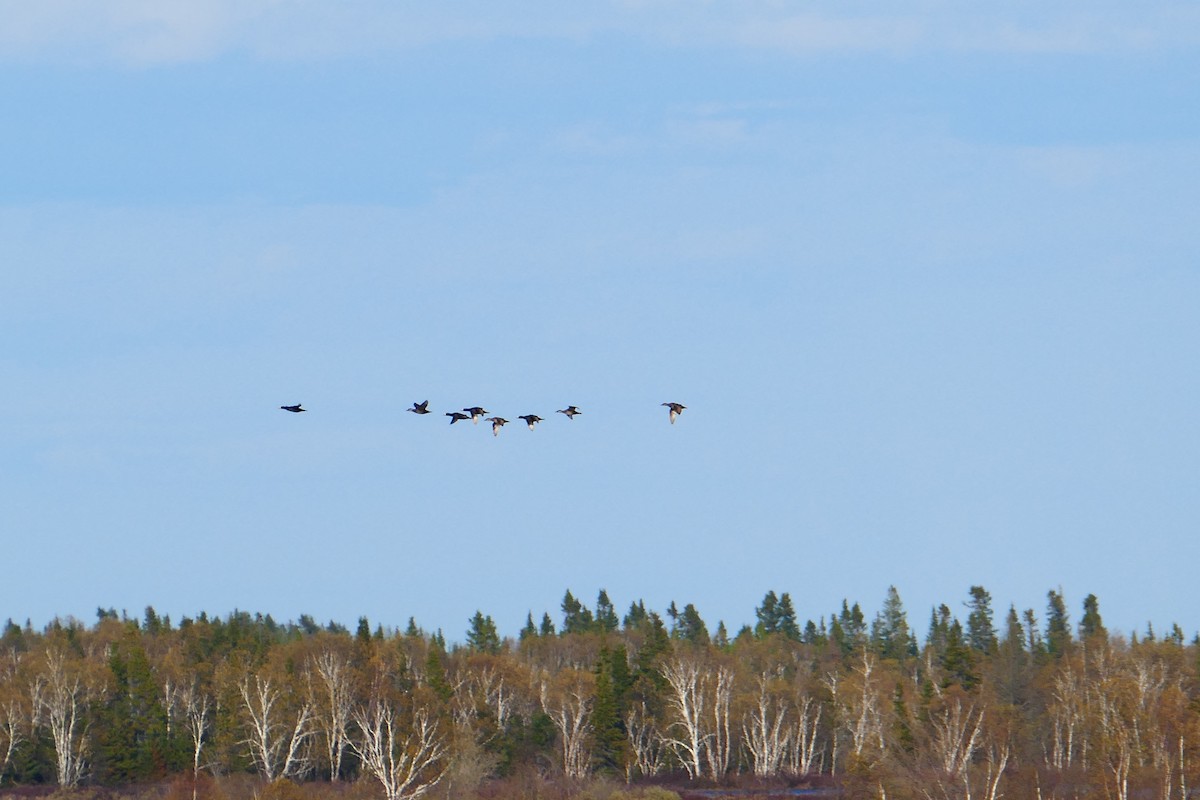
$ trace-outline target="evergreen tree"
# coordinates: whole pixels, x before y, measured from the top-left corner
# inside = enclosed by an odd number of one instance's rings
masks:
[[[1011,605],[1006,617],[1004,637],[1002,643],[1010,645],[1015,650],[1019,652],[1025,652],[1026,648],[1025,632],[1017,612],[1014,605]]]
[[[811,645],[820,646],[825,645],[828,641],[828,637],[825,627],[824,618],[822,617],[819,625],[810,619],[806,623],[801,639],[803,643]]]
[[[656,699],[666,689],[666,681],[661,670],[662,661],[670,654],[672,648],[670,638],[662,619],[656,612],[650,612],[644,628],[646,634],[641,646],[638,650],[634,663],[634,680],[640,686],[643,700]]]
[[[884,658],[890,658],[899,661],[916,654],[915,643],[908,625],[906,615],[898,592],[894,586],[890,586],[882,608],[872,625],[871,642],[873,648]]]
[[[135,622],[130,622],[123,637],[112,650],[108,660],[112,690],[98,714],[97,734],[99,739],[94,767],[100,780],[106,784],[140,782],[165,775],[168,769],[168,747],[166,731],[166,714],[159,700],[158,689]]]
[[[846,634],[840,622],[838,617],[835,615],[831,617],[828,634],[828,639],[838,650],[844,656],[849,655],[854,649],[853,643]]]
[[[444,645],[440,646],[435,636],[427,650],[425,665],[426,682],[435,695],[444,703],[448,703],[453,695],[453,689],[447,679],[441,655],[445,654]]]
[[[1047,651],[1051,657],[1058,658],[1066,654],[1072,641],[1068,615],[1062,593],[1050,589],[1048,596],[1047,625],[1045,635]]]
[[[481,652],[496,654],[500,652],[501,642],[494,622],[490,615],[485,616],[478,610],[470,622],[470,627],[467,633],[467,644],[471,649]]]
[[[538,630],[534,623],[531,610],[527,615],[527,620],[525,625],[520,632],[519,637],[519,641],[523,642],[530,638],[537,637],[538,635]]]
[[[157,635],[165,630],[169,630],[169,626],[165,625],[163,620],[157,614],[152,605],[145,608],[143,629],[147,635]]]
[[[1026,649],[1026,635],[1015,607],[1011,604],[1006,618],[1004,636],[998,643],[996,655],[993,663],[997,687],[997,693],[1005,703],[1011,706],[1018,706],[1024,703],[1028,688],[1028,679],[1029,655]]]
[[[689,603],[679,615],[677,623],[672,633],[675,638],[692,642],[698,644],[709,644],[709,634],[706,626],[694,605]]]
[[[800,632],[795,611],[789,593],[785,592],[780,596],[777,608],[777,632],[793,641],[800,641]]]
[[[615,632],[618,627],[618,618],[614,607],[607,594],[606,590],[601,589],[598,595],[595,614],[595,622],[598,629],[602,632]]]
[[[864,616],[860,606],[857,602],[852,606],[848,606],[848,601],[844,599],[838,619],[844,634],[852,649],[856,650],[867,641],[867,629]]]
[[[620,646],[612,650],[602,648],[594,668],[596,682],[592,709],[592,725],[595,758],[600,771],[615,774],[622,774],[628,757],[628,744],[624,722],[624,717],[633,680],[624,646]]]
[[[369,645],[372,637],[368,618],[364,616],[359,618],[356,634],[356,639],[360,644]]]
[[[939,657],[945,652],[951,620],[951,613],[948,606],[942,604],[937,608],[931,610],[931,619],[928,633],[926,639],[926,647]]]
[[[1036,615],[1033,609],[1026,609],[1023,614],[1024,626],[1028,644],[1027,649],[1031,656],[1039,659],[1045,655],[1045,648],[1041,636]]]
[[[1107,632],[1103,624],[1099,610],[1097,597],[1093,594],[1088,594],[1083,603],[1083,616],[1080,623],[1080,639],[1087,640],[1094,638],[1107,639]]]
[[[556,633],[554,624],[548,612],[544,612],[539,631],[539,635],[544,636],[554,636]]]
[[[757,637],[762,638],[778,631],[778,599],[774,590],[769,590],[763,598],[762,605],[756,608],[757,623],[754,630]]]
[[[631,605],[629,610],[623,619],[623,628],[628,631],[639,628],[648,620],[648,615],[643,601],[639,600]]]
[[[970,692],[977,684],[979,680],[975,665],[975,657],[972,650],[965,642],[961,624],[955,618],[948,627],[945,651],[942,660],[942,666],[945,673],[942,683],[942,689],[957,683]]]
[[[990,655],[996,651],[997,639],[991,606],[991,595],[981,586],[972,586],[969,590],[971,598],[967,605],[970,609],[967,621],[967,645],[977,652]]]
[[[730,645],[727,629],[722,619],[718,624],[718,625],[713,637],[713,644],[721,648],[726,648]]]
[[[561,606],[564,616],[562,635],[585,633],[591,632],[595,628],[592,612],[587,608],[567,589]]]

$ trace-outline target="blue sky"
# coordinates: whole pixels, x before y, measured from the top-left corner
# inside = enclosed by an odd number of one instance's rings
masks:
[[[1200,10],[1190,3],[1020,3],[994,10],[944,3],[651,2],[412,5],[387,2],[0,2],[0,380],[0,536],[7,559],[0,614],[43,624],[57,614],[93,619],[96,606],[179,615],[243,610],[402,626],[409,617],[456,640],[477,608],[514,634],[529,611],[555,615],[566,588],[590,603],[604,586],[620,610],[642,597],[652,609],[692,601],[710,625],[741,626],[769,589],[790,592],[802,619],[830,614],[847,597],[873,615],[894,584],[920,633],[937,602],[961,612],[970,585],[985,585],[997,610],[1046,607],[1046,591],[1061,587],[1076,620],[1085,594],[1095,593],[1110,629],[1200,628],[1194,589],[1200,473],[1200,266]],[[442,413],[478,403],[508,418],[535,412],[548,419],[535,431],[447,425]],[[427,397],[438,414],[418,418],[403,409]],[[689,406],[675,426],[667,424],[664,400]],[[574,422],[552,412],[571,403],[585,411]]]

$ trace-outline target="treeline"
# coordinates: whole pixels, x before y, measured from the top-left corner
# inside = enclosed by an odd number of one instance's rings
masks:
[[[354,785],[393,800],[435,792],[449,797],[502,796],[507,785],[517,794],[551,796],[547,787],[671,781],[690,786],[752,781],[840,786],[847,796],[899,798],[1187,798],[1199,779],[1200,691],[1197,641],[1186,642],[1177,625],[1166,636],[1110,637],[1094,596],[1085,598],[1079,623],[1072,625],[1062,593],[1050,591],[1043,618],[1011,607],[998,623],[986,589],[969,588],[963,621],[946,604],[934,609],[920,641],[894,587],[872,618],[848,601],[827,618],[799,623],[789,594],[768,592],[755,612],[756,623],[731,634],[721,624],[712,632],[692,604],[660,614],[636,601],[621,615],[603,590],[591,608],[567,591],[558,619],[530,614],[517,640],[501,638],[492,619],[479,611],[468,623],[465,644],[448,646],[442,633],[426,633],[412,619],[402,632],[359,620],[356,631],[303,616],[288,624],[244,612],[172,622],[149,607],[141,620],[100,609],[92,626],[58,619],[41,631],[7,622],[0,641],[0,783],[123,786],[169,778],[190,781],[193,798],[210,791],[215,776],[255,775],[263,784]]]

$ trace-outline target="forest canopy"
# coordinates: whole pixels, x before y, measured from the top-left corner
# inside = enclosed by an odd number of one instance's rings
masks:
[[[4,785],[127,786],[175,778],[190,780],[194,797],[233,775],[265,785],[355,785],[390,800],[440,793],[450,797],[502,796],[505,786],[569,787],[596,782],[717,786],[743,781],[837,787],[848,797],[1129,797],[1143,789],[1162,799],[1185,798],[1196,783],[1200,725],[1199,643],[1174,626],[1162,637],[1150,629],[1127,640],[1106,631],[1095,595],[1085,597],[1075,625],[1061,591],[1048,591],[1046,609],[996,613],[986,589],[972,585],[958,615],[946,604],[933,608],[920,636],[893,587],[872,617],[849,600],[820,620],[798,620],[790,594],[768,591],[754,611],[754,623],[731,633],[720,621],[712,630],[693,604],[671,604],[662,614],[635,600],[622,615],[603,589],[590,607],[567,590],[557,616],[529,614],[517,638],[501,637],[493,618],[479,610],[467,622],[461,644],[422,629],[412,618],[401,631],[360,618],[353,629],[305,615],[286,623],[245,611],[173,621],[148,607],[140,618],[98,608],[95,623],[56,619],[40,631],[8,621],[0,638],[0,778]]]

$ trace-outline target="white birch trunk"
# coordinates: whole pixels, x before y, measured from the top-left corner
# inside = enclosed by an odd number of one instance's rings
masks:
[[[297,777],[305,771],[308,761],[303,751],[303,747],[311,735],[311,706],[306,701],[300,705],[291,724],[284,722],[285,713],[282,707],[283,695],[270,678],[264,679],[255,674],[253,687],[248,676],[240,682],[239,689],[248,719],[249,735],[243,742],[249,748],[252,760],[262,776],[269,782],[279,778]]]
[[[787,754],[792,731],[787,725],[788,708],[781,698],[771,696],[768,691],[769,677],[767,673],[761,673],[758,680],[758,693],[754,704],[744,717],[742,726],[743,742],[750,756],[752,771],[758,777],[769,777],[777,775],[781,770]]]
[[[312,703],[320,710],[317,716],[319,726],[324,735],[331,782],[337,782],[341,776],[343,757],[349,743],[349,732],[353,701],[351,683],[351,671],[348,659],[336,652],[325,650],[310,661],[310,669],[315,672],[319,681],[320,703]]]
[[[31,697],[40,709],[39,719],[44,719],[49,729],[55,750],[57,779],[60,786],[70,788],[77,786],[86,772],[87,740],[88,726],[84,714],[93,695],[79,674],[71,674],[65,663],[65,656],[59,649],[47,652],[45,671],[36,678],[31,690]]]
[[[690,778],[695,779],[703,774],[703,755],[709,735],[704,732],[706,694],[704,690],[705,676],[696,662],[675,657],[661,668],[670,688],[666,704],[674,713],[674,719],[668,730],[680,730],[679,736],[670,736],[664,740],[674,749]]]
[[[390,705],[380,702],[374,702],[353,712],[353,719],[361,736],[350,741],[350,746],[361,760],[363,769],[381,783],[386,800],[413,800],[426,793],[440,782],[445,773],[445,768],[442,764],[446,751],[444,739],[425,709],[415,711],[410,725],[402,727],[397,711]]]
[[[542,684],[541,701],[544,712],[550,717],[559,733],[562,746],[561,754],[564,774],[569,778],[576,779],[588,776],[591,753],[587,746],[588,738],[591,732],[590,723],[591,700],[578,690],[566,690],[553,699],[549,698],[546,684]]]

